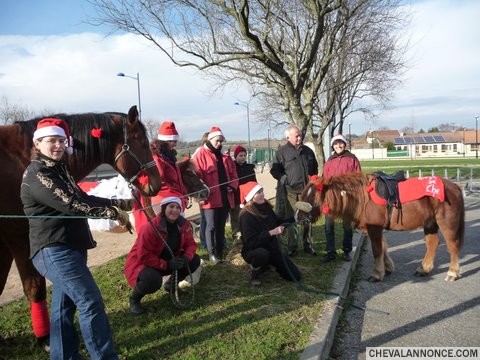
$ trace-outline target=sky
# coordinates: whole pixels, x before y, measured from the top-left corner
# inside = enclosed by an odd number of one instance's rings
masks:
[[[138,103],[137,85],[140,84],[142,118],[158,121],[174,121],[183,141],[195,141],[213,126],[220,126],[227,140],[246,140],[248,136],[247,108],[233,103],[249,101],[249,93],[244,89],[225,89],[221,94],[210,95],[211,83],[194,70],[176,67],[158,50],[137,35],[119,33],[108,35],[109,29],[89,25],[86,20],[95,13],[86,0],[2,0],[0,7],[0,98],[5,97],[9,103],[24,106],[36,113],[51,112],[63,112],[67,113],[116,111],[127,112],[130,106]],[[413,127],[416,131],[447,123],[469,128],[475,128],[475,116],[480,114],[480,29],[478,22],[480,11],[480,0],[427,0],[413,1],[410,6],[413,16],[411,25],[404,33],[409,36],[411,48],[407,54],[408,68],[402,78],[402,86],[397,89],[389,110],[384,112],[373,122],[366,121],[359,114],[347,119],[353,134],[359,135],[370,129]],[[250,136],[252,140],[267,137],[267,127],[255,121],[254,108],[250,107]],[[272,137],[281,138],[283,129],[275,129]],[[139,80],[115,75],[120,72],[135,78],[139,74]]]

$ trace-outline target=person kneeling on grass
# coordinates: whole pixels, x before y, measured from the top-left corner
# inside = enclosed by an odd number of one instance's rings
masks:
[[[241,253],[243,258],[251,267],[251,284],[257,286],[261,283],[259,277],[261,273],[267,269],[271,265],[275,268],[282,278],[291,281],[300,281],[301,277],[301,272],[289,257],[283,254],[278,239],[275,237],[282,234],[285,230],[284,219],[280,219],[275,213],[271,204],[265,199],[262,185],[252,181],[240,186],[240,196],[241,202],[244,206],[240,214],[239,219],[243,245]],[[286,221],[294,222],[293,218]]]
[[[182,200],[172,195],[161,200],[159,215],[152,219],[151,223],[144,224],[140,229],[136,240],[127,257],[124,270],[128,283],[133,289],[129,299],[130,311],[135,314],[140,314],[145,311],[140,302],[144,295],[154,293],[162,287],[169,292],[175,284],[171,282],[172,276],[163,284],[163,278],[177,271],[177,281],[188,280],[191,272],[194,284],[198,281],[201,270],[201,259],[196,253],[196,245],[194,240],[190,223],[181,215],[182,207]]]

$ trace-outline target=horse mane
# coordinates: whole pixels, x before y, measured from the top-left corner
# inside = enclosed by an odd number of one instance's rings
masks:
[[[312,216],[314,221],[318,220],[322,212],[326,212],[330,216],[337,218],[342,218],[348,221],[358,221],[361,217],[368,199],[368,195],[366,191],[366,187],[368,183],[368,178],[364,175],[360,173],[352,173],[343,175],[326,178],[320,177],[313,182],[309,183],[302,193],[302,199],[309,202],[313,205]]]
[[[73,141],[74,152],[72,158],[76,158],[77,166],[79,166],[83,163],[90,163],[100,156],[103,160],[107,154],[111,155],[112,140],[117,138],[122,134],[123,129],[112,121],[112,117],[126,117],[126,114],[113,112],[110,113],[95,113],[65,114],[63,113],[37,117],[31,120],[16,122],[20,127],[25,136],[31,139],[39,121],[47,117],[58,118],[67,122]],[[91,135],[91,129],[101,129],[101,138],[96,138]]]

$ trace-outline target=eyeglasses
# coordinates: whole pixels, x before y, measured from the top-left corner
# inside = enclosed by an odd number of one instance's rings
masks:
[[[66,146],[67,144],[67,139],[65,138],[56,138],[50,137],[52,138],[44,138],[41,140],[47,143],[47,144],[52,145],[58,144]]]

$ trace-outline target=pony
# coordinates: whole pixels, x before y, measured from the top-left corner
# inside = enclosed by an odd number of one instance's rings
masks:
[[[152,157],[145,127],[139,120],[136,106],[132,106],[126,114],[114,112],[107,113],[59,114],[47,116],[66,120],[73,138],[74,151],[72,155],[64,155],[70,173],[76,181],[80,181],[102,163],[109,164],[144,195],[153,195],[158,192],[161,182],[160,176]],[[32,311],[32,304],[44,304],[43,322],[48,322],[48,313],[46,309],[46,283],[44,278],[37,272],[29,258],[29,237],[28,220],[23,217],[23,208],[20,197],[20,189],[23,172],[30,162],[31,149],[33,145],[33,135],[37,124],[44,116],[0,127],[0,165],[2,169],[0,180],[0,258],[0,295],[3,291],[13,260],[15,260],[22,283],[24,293],[31,305],[32,324],[34,333],[39,340],[48,338],[48,334],[37,334],[46,331],[36,329],[37,316]]]
[[[314,223],[323,214],[348,221],[368,235],[371,241],[373,255],[375,260],[375,267],[369,281],[382,281],[385,275],[394,271],[394,264],[387,251],[387,243],[383,233],[384,229],[396,231],[412,230],[423,227],[426,246],[426,253],[415,274],[419,276],[426,276],[434,269],[434,260],[439,243],[438,230],[443,233],[450,256],[450,264],[445,281],[454,281],[459,278],[460,274],[458,259],[464,241],[465,223],[465,211],[462,191],[459,186],[448,180],[437,177],[413,178],[399,183],[400,195],[400,201],[405,188],[400,185],[411,181],[415,183],[421,181],[427,184],[427,189],[444,190],[432,192],[438,196],[427,196],[417,191],[416,199],[406,202],[402,202],[400,207],[388,207],[373,189],[377,180],[375,175],[353,174],[313,179],[305,188],[301,195],[301,200],[312,204],[312,211],[308,214],[300,209],[297,215],[300,220],[310,217]]]

